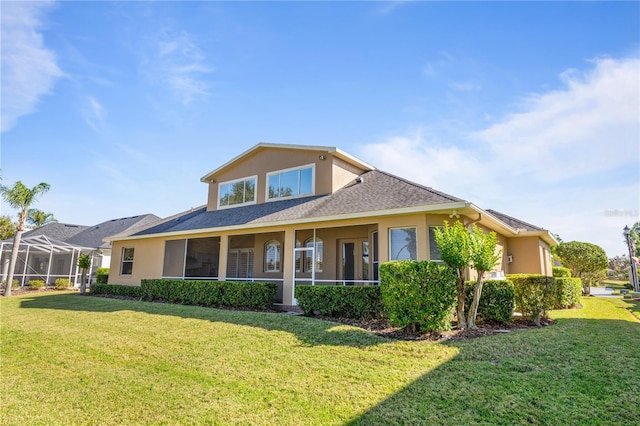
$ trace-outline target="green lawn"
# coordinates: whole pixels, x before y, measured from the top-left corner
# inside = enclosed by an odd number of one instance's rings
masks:
[[[277,314],[230,311],[79,296],[74,293],[44,293],[1,299],[1,424],[29,425],[42,424],[412,424],[633,424],[640,416],[640,365],[638,358],[640,323],[617,299],[584,298],[584,309],[552,312],[558,325],[462,342],[437,343],[389,341],[359,329],[308,318]]]

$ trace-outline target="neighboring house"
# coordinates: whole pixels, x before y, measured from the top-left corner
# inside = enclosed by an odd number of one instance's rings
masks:
[[[207,204],[160,221],[136,232],[128,232],[108,238],[113,247],[109,283],[139,285],[142,278],[160,278],[266,281],[279,283],[277,302],[289,305],[295,304],[295,285],[357,285],[377,283],[379,263],[397,259],[440,260],[433,229],[448,221],[460,220],[467,224],[475,223],[497,233],[503,256],[496,270],[506,273],[536,273],[552,275],[550,246],[558,244],[549,232],[497,212],[484,210],[467,201],[386,173],[334,147],[269,144],[261,143],[202,177],[209,188]]]
[[[136,229],[161,218],[154,215],[148,214],[126,218],[109,220],[94,226],[86,226],[66,224],[54,222],[26,232],[22,236],[14,277],[20,281],[21,285],[27,285],[29,280],[40,279],[45,281],[48,285],[52,285],[57,278],[68,278],[73,285],[80,285],[81,270],[77,268],[78,257],[82,254],[89,254],[92,258],[91,276],[95,276],[95,271],[100,267],[109,267],[111,258],[111,245],[103,240],[108,236]],[[0,242],[0,260],[2,280],[6,280],[13,243],[13,238]]]

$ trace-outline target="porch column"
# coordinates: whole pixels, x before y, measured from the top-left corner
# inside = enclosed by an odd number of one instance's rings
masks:
[[[27,247],[25,257],[25,263],[24,267],[22,280],[21,285],[23,287],[25,286],[25,282],[27,275],[26,277],[28,262],[29,264],[29,257],[30,245],[27,245]]]
[[[48,260],[47,272],[46,285],[50,285],[50,276],[52,259],[53,251],[53,246],[51,246],[50,249],[49,262]]]
[[[295,228],[286,228],[284,238],[284,248],[285,246],[283,264],[283,305],[293,305],[295,284],[294,280],[295,260],[295,256],[294,251],[296,247],[295,232]]]
[[[225,281],[227,272],[227,264],[229,240],[229,235],[221,235],[220,238],[219,261],[218,270],[218,281]]]

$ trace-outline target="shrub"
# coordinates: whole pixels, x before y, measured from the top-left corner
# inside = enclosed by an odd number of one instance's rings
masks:
[[[12,279],[12,289],[16,289],[20,287],[20,281],[17,279]],[[3,280],[2,283],[2,288],[6,288],[6,280]]]
[[[99,284],[107,284],[108,280],[109,272],[109,268],[105,268],[101,267],[102,268],[97,268],[96,273],[96,283]]]
[[[553,277],[558,278],[567,278],[573,276],[571,275],[571,271],[569,268],[561,267],[553,267]]]
[[[454,270],[446,266],[424,261],[396,261],[380,264],[380,285],[383,304],[391,324],[402,327],[411,327],[415,332],[419,329],[426,330],[443,330],[450,329],[453,309],[456,299],[456,274]]]
[[[55,288],[59,290],[66,289],[70,287],[70,280],[67,278],[57,278],[54,283]]]
[[[479,303],[478,310],[478,314],[484,321],[503,323],[507,323],[511,322],[515,306],[515,295],[514,284],[509,280],[485,280],[483,286],[482,294]],[[467,282],[465,288],[465,304],[467,312],[473,297],[474,282]]]
[[[298,303],[298,307],[303,310],[305,315],[311,315],[316,314],[336,318],[365,319],[379,317],[383,314],[382,298],[379,286],[319,286],[300,286],[296,287],[296,298]]]
[[[566,277],[555,278],[555,298],[554,309],[560,309],[571,308],[579,305],[582,294],[582,282],[580,278]]]
[[[537,274],[520,274],[516,275],[508,275],[507,278],[514,283],[516,310],[520,311],[524,317],[535,322],[539,327],[541,317],[546,314],[547,310],[553,308],[556,300],[555,283],[554,278]]]
[[[28,285],[30,289],[40,289],[45,287],[45,282],[46,281],[37,279],[35,280],[29,280]]]
[[[222,281],[186,280],[156,279],[148,279],[141,282],[142,299],[152,301],[163,301],[191,305],[248,308],[253,309],[269,309],[275,300],[278,284],[270,282],[244,282]]]
[[[142,297],[142,290],[140,286],[121,285],[107,284],[94,284],[91,288],[91,293],[98,295],[114,295],[131,297],[138,298]]]

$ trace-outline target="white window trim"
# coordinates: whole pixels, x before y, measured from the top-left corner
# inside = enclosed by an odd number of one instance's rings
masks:
[[[289,199],[301,198],[315,195],[315,175],[315,163],[311,163],[305,165],[269,172],[266,175],[265,194],[265,198],[266,202],[270,202]],[[269,177],[273,175],[292,171],[296,170],[300,170],[309,168],[311,166],[312,172],[311,193],[309,193],[287,197],[283,197],[269,198]]]
[[[124,247],[122,248],[121,259],[120,272],[120,276],[132,276],[133,274],[133,265],[134,259],[130,260],[125,260],[124,257],[125,255],[125,251],[129,249],[133,250],[134,257],[135,259],[135,247]],[[127,263],[131,263],[131,273],[129,274],[123,274],[123,266],[125,262]]]
[[[418,260],[418,255],[417,251],[419,246],[418,231],[417,226],[402,226],[398,227],[388,228],[388,254],[389,261],[394,261],[398,259],[392,259],[392,246],[391,248],[392,241],[391,234],[392,230],[410,229],[414,229],[415,230],[416,240],[416,259],[414,260]]]
[[[254,176],[249,176],[232,180],[220,182],[218,183],[217,206],[217,210],[232,208],[249,205],[256,204],[257,200],[258,175],[252,175]],[[249,179],[254,179],[255,181],[254,196],[254,200],[249,202],[240,203],[226,206],[220,206],[220,189],[222,185],[231,184],[242,181],[251,180]]]

